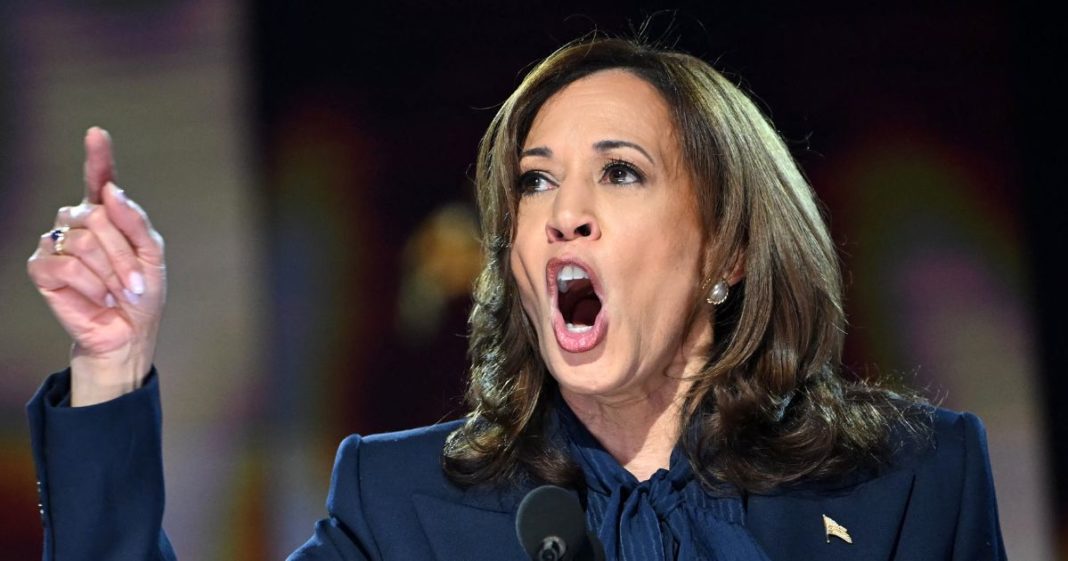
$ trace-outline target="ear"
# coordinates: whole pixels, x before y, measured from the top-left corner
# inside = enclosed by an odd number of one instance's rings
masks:
[[[746,270],[745,265],[745,261],[746,253],[745,248],[741,248],[732,256],[728,256],[724,258],[717,258],[712,244],[708,244],[705,254],[705,262],[703,278],[709,282],[709,287],[713,283],[721,279],[725,279],[729,285],[733,287],[739,282],[744,279]],[[717,266],[716,263],[722,263],[728,265],[725,267]]]
[[[745,255],[743,250],[738,253],[732,260],[732,266],[724,272],[724,276],[730,286],[734,286],[745,277]]]

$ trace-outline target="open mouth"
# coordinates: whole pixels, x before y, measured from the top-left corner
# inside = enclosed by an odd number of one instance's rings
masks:
[[[558,294],[557,303],[567,330],[572,333],[584,333],[592,330],[602,306],[586,270],[576,264],[567,264],[558,270],[556,280]]]

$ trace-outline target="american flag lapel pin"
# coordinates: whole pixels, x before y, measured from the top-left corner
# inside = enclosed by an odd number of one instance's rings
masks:
[[[823,521],[825,529],[825,534],[827,543],[830,543],[832,535],[852,545],[853,541],[846,528],[825,514],[823,514]]]

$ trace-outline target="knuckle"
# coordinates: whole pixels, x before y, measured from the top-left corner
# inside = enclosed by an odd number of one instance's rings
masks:
[[[109,219],[101,206],[94,206],[86,210],[84,216],[84,222],[89,229],[97,230],[107,225]]]
[[[103,272],[109,269],[107,255],[99,244],[89,244],[80,255],[82,260],[92,265],[92,269]]]
[[[67,278],[73,277],[77,275],[81,272],[82,265],[81,262],[76,259],[65,259],[57,265],[57,273]]]
[[[109,290],[120,294],[123,288],[123,284],[117,273],[113,270],[110,269],[98,277],[100,280],[99,285],[102,291],[107,291]]]
[[[92,249],[91,241],[88,236],[83,235],[82,231],[75,229],[68,231],[64,241],[64,252],[79,255],[88,254]]]
[[[80,222],[84,223],[88,215],[99,206],[86,202],[70,208],[70,217],[72,221],[76,223]]]
[[[112,248],[110,251],[110,255],[115,261],[121,263],[135,258],[133,251],[128,245],[122,245]]]

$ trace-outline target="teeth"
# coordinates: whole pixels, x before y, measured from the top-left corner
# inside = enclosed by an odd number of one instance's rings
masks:
[[[566,323],[566,327],[569,332],[576,333],[584,333],[589,331],[594,327],[590,325],[576,325],[572,323]]]
[[[568,291],[571,281],[579,279],[589,279],[588,273],[580,267],[575,265],[566,265],[559,270],[557,276],[557,284],[559,292],[564,293]]]

